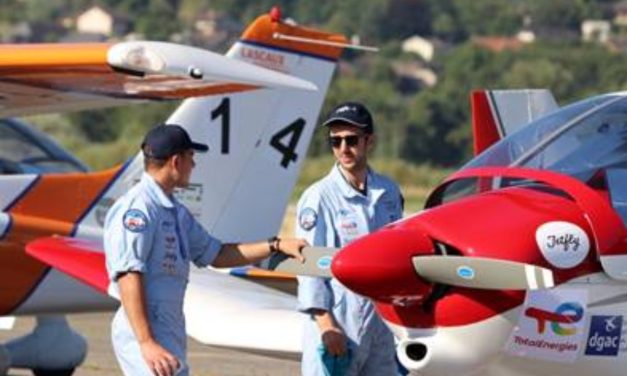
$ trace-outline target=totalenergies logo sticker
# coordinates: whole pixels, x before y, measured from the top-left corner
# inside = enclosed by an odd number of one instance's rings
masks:
[[[582,263],[588,255],[590,248],[590,242],[588,236],[582,228],[572,223],[560,221],[553,221],[540,225],[536,231],[536,242],[544,257],[550,264],[558,268],[565,269],[574,267]]]
[[[544,359],[561,362],[572,362],[576,360],[582,350],[587,298],[587,291],[583,289],[553,289],[553,290],[528,291],[524,306],[521,310],[520,318],[509,339],[506,348],[507,353],[517,356]]]
[[[536,320],[537,320],[537,330],[539,334],[543,334],[546,329],[547,323],[549,323],[553,333],[559,336],[569,336],[577,333],[577,329],[572,324],[579,322],[583,317],[584,309],[578,302],[566,302],[557,307],[557,308],[554,312],[548,311],[534,307],[530,307],[525,310],[525,315]]]

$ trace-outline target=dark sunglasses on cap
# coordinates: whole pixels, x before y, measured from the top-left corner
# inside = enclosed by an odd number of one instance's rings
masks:
[[[352,147],[356,146],[359,142],[359,139],[363,136],[359,135],[350,135],[348,136],[329,136],[329,142],[330,146],[334,148],[338,148],[342,145],[342,141],[345,141],[347,146]]]

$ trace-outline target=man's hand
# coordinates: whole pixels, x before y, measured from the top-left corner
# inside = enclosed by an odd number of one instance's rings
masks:
[[[343,332],[337,325],[333,316],[330,312],[322,310],[314,310],[312,313],[315,320],[320,330],[322,342],[329,353],[335,356],[344,356],[347,350],[347,340],[346,336]]]
[[[148,366],[155,376],[173,376],[180,366],[179,361],[169,352],[154,340],[149,340],[140,343],[140,347],[142,355]]]
[[[346,345],[346,337],[340,328],[334,327],[330,327],[321,333],[322,342],[330,354],[336,356],[344,356],[347,350]]]
[[[304,247],[308,246],[308,242],[303,239],[295,239],[288,238],[284,239],[277,239],[277,249],[282,253],[290,257],[292,257],[303,263],[305,259],[301,252]]]

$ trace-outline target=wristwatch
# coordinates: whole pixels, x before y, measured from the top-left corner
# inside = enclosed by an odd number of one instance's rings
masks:
[[[278,246],[278,244],[280,240],[277,236],[275,236],[268,238],[268,240],[267,240],[271,255],[279,251]]]

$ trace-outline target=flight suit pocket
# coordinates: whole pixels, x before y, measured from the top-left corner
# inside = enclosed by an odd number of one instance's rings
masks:
[[[343,246],[349,243],[364,234],[368,233],[368,227],[362,215],[353,210],[344,209],[340,209],[337,214],[335,220],[340,241]]]
[[[157,257],[159,257],[160,271],[164,274],[170,276],[185,276],[185,266],[184,264],[185,260],[183,260],[180,249],[181,245],[181,241],[173,230],[171,231],[164,230],[158,235],[159,249]]]
[[[346,309],[346,288],[334,279],[330,283],[333,296],[333,311],[335,315],[344,316]]]

